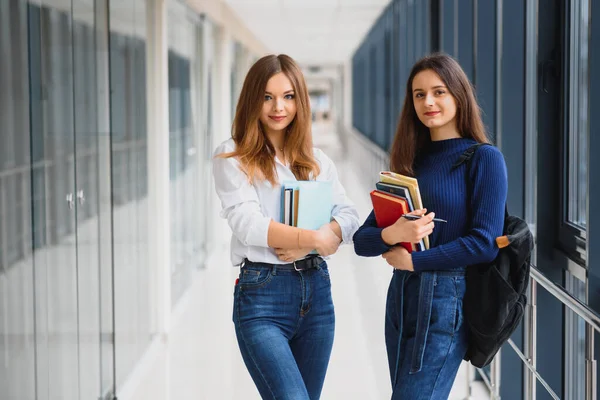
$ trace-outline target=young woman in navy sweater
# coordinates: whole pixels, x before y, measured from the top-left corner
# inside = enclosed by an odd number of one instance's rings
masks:
[[[406,96],[390,156],[391,171],[418,178],[423,203],[431,212],[424,209],[412,213],[424,216],[415,222],[401,217],[393,226],[378,229],[373,211],[353,237],[356,254],[367,257],[382,256],[394,269],[387,296],[385,335],[394,400],[447,399],[460,364],[467,350],[467,331],[463,320],[462,301],[465,290],[465,270],[467,266],[490,261],[498,254],[494,239],[502,234],[507,188],[506,166],[502,154],[493,146],[479,147],[468,167],[465,162],[458,168],[451,167],[466,149],[477,142],[488,142],[473,88],[464,72],[454,59],[444,54],[435,54],[419,60],[413,67],[407,83]],[[430,239],[430,249],[411,253],[396,244],[403,242],[417,242],[428,234]],[[434,212],[448,223],[433,224]]]

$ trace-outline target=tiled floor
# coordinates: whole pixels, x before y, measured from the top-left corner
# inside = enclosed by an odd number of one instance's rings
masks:
[[[260,399],[258,394],[244,366],[238,350],[231,319],[233,283],[239,270],[230,266],[228,259],[229,229],[224,221],[218,221],[216,245],[205,270],[198,273],[193,284],[176,309],[172,331],[168,339],[155,345],[136,374],[128,383],[126,391],[118,395],[120,400]],[[388,399],[391,394],[383,336],[385,295],[391,274],[389,266],[381,259],[362,259],[356,256],[350,246],[345,246],[329,261],[336,315],[336,335],[331,361],[322,396],[323,399],[345,400]],[[315,127],[315,144],[332,157],[336,163],[342,182],[364,218],[370,210],[367,188],[357,187],[355,172],[342,157],[336,134],[323,125]],[[463,364],[456,379],[450,399],[468,399],[467,390],[468,386],[466,368]],[[480,385],[473,385],[470,399],[489,399]]]

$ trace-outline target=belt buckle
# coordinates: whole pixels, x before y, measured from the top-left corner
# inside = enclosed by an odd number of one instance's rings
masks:
[[[294,260],[293,263],[294,269],[298,272],[303,271],[302,269],[298,269],[297,265],[296,264],[296,260]]]

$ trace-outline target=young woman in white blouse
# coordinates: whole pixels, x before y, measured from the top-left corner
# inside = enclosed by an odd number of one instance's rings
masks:
[[[246,76],[237,106],[231,138],[216,149],[213,168],[216,190],[222,204],[221,216],[227,219],[232,232],[231,259],[234,266],[241,266],[238,282],[235,287],[233,320],[242,357],[263,399],[319,399],[333,343],[335,318],[331,294],[331,286],[327,265],[323,258],[336,252],[341,242],[350,243],[359,225],[358,213],[339,182],[335,165],[322,151],[312,147],[309,96],[301,70],[291,58],[285,55],[270,55],[262,58],[253,65]],[[333,188],[332,221],[317,230],[305,230],[280,223],[281,182],[294,180],[331,181]],[[308,254],[316,249],[318,255]]]

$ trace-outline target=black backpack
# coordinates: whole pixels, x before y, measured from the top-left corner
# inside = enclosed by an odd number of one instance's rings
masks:
[[[465,321],[468,328],[468,349],[464,359],[476,367],[484,367],[490,363],[500,348],[510,337],[522,319],[527,300],[525,293],[529,282],[531,254],[534,246],[534,240],[526,222],[515,216],[509,215],[506,206],[503,235],[495,240],[500,250],[497,257],[490,263],[467,266],[466,274],[466,290],[463,303]],[[469,162],[477,149],[486,143],[479,143],[468,148],[453,166],[454,168]],[[472,193],[468,164],[467,166],[467,186]]]

